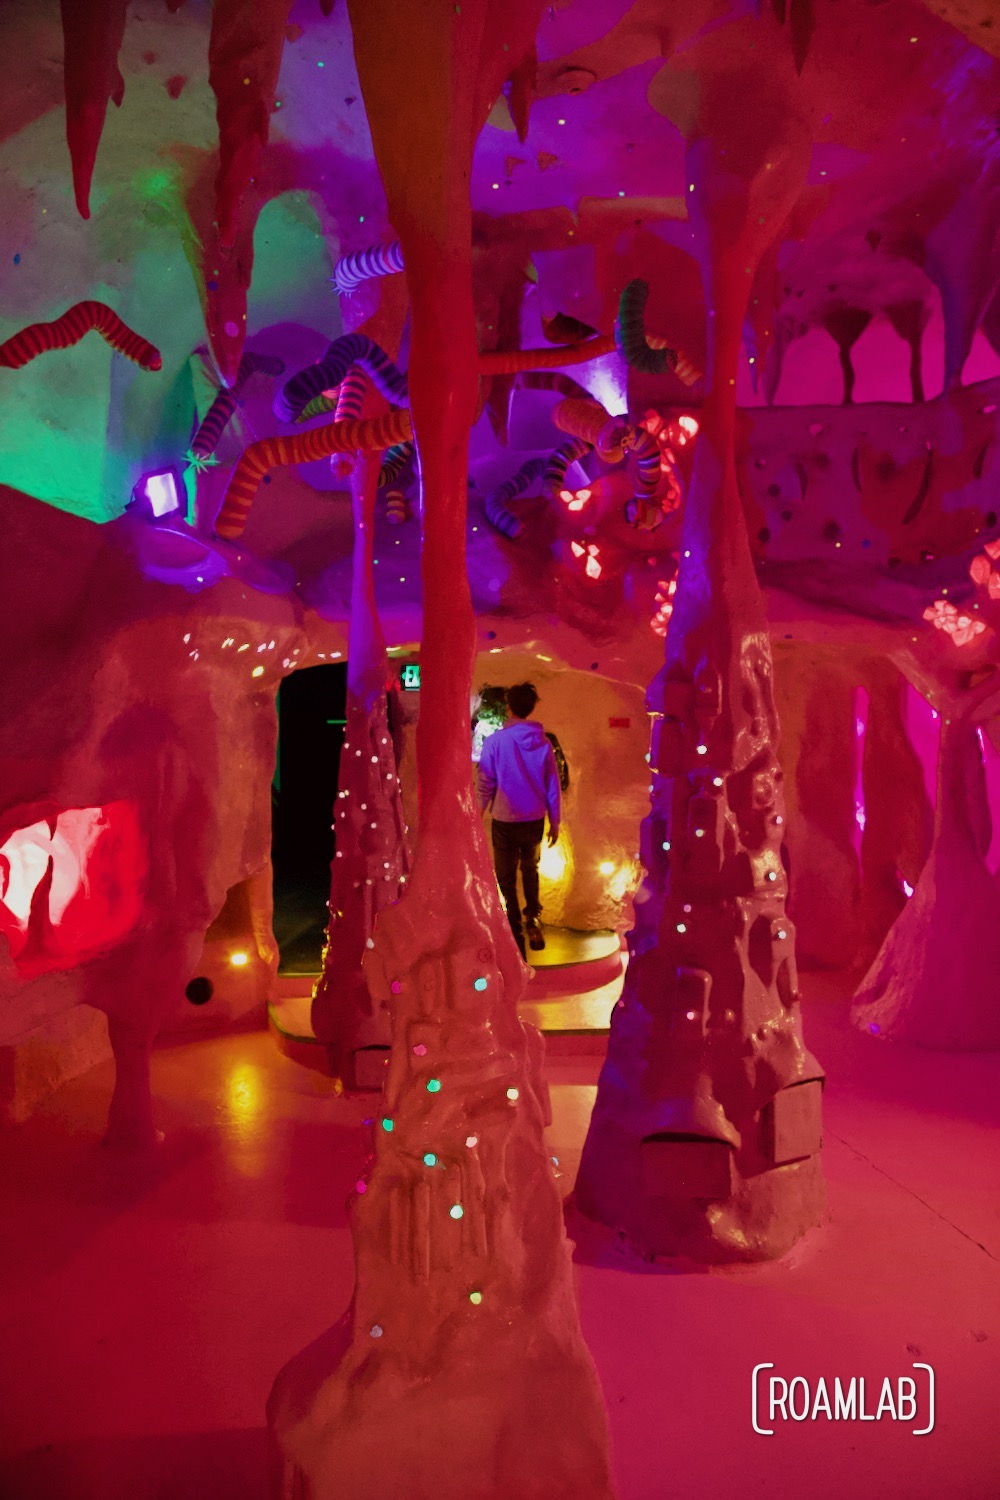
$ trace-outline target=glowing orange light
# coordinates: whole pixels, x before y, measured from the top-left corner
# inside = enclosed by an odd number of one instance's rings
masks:
[[[247,965],[249,961],[249,955],[243,951],[238,951],[230,954],[229,959],[230,964],[235,967],[242,967]]]

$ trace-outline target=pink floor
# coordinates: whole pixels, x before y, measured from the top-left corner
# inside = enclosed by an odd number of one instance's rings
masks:
[[[808,1039],[828,1069],[825,1153],[831,1220],[782,1264],[728,1273],[670,1272],[628,1259],[614,1242],[596,1241],[578,1252],[578,1285],[584,1327],[605,1388],[622,1500],[764,1495],[822,1500],[996,1500],[1000,1491],[1000,1055],[953,1057],[906,1051],[851,1034],[836,981],[808,984]],[[372,1104],[336,1099],[329,1081],[279,1055],[272,1037],[262,1031],[160,1049],[153,1074],[166,1145],[144,1175],[97,1145],[110,1079],[103,1067],[60,1091],[41,1115],[0,1137],[0,1498],[14,1500],[261,1500],[272,1495],[272,1470],[262,1411],[271,1380],[281,1363],[341,1313],[351,1295],[352,1253],[343,1204],[363,1149],[363,1121]],[[786,1376],[868,1376],[869,1389],[910,1371],[914,1360],[930,1362],[937,1374],[937,1424],[926,1438],[887,1422],[779,1424],[772,1438],[751,1431],[751,1370],[765,1360]],[[601,1059],[559,1056],[550,1065],[555,1112],[550,1146],[571,1186]],[[405,1477],[386,1500],[407,1500]]]

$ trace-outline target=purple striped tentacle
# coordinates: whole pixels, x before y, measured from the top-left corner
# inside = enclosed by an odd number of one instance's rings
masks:
[[[284,372],[284,363],[280,358],[247,352],[241,359],[236,378],[231,387],[220,389],[199,426],[192,441],[190,451],[195,458],[208,458],[214,451],[235,411],[247,380],[256,373],[278,376]]]
[[[398,273],[404,269],[402,250],[399,241],[384,245],[375,246],[341,257],[336,263],[332,279],[339,294],[349,293],[366,280]]]
[[[524,529],[523,521],[509,510],[509,502],[524,492],[542,473],[545,468],[545,460],[538,458],[526,460],[515,474],[498,487],[486,495],[484,503],[485,514],[488,521],[494,528],[511,539],[518,537]]]
[[[553,451],[545,465],[543,472],[543,484],[548,491],[555,493],[562,487],[568,467],[591,450],[591,445],[581,438],[572,438]]]
[[[298,372],[275,394],[274,415],[284,421],[291,421],[298,417],[312,401],[324,392],[340,385],[352,364],[362,365],[377,390],[393,404],[404,405],[408,403],[408,390],[406,377],[375,342],[359,332],[337,338],[328,348],[322,360]]]

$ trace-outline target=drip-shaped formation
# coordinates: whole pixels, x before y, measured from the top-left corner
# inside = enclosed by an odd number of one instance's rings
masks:
[[[219,138],[219,168],[216,186],[216,208],[220,243],[225,249],[233,246],[240,203],[259,167],[268,138],[291,0],[214,0],[209,48],[209,80],[217,102]]]
[[[539,5],[522,0],[498,8],[482,0],[447,6],[440,0],[359,0],[351,8],[356,55],[376,153],[406,264],[412,305],[411,390],[423,489],[423,585],[422,702],[417,738],[420,846],[407,894],[377,923],[368,971],[375,999],[393,1006],[393,1046],[373,1171],[361,1178],[353,1212],[357,1273],[355,1298],[346,1319],[285,1367],[273,1391],[268,1416],[286,1459],[286,1482],[317,1499],[381,1500],[398,1488],[401,1462],[412,1500],[534,1500],[569,1493],[610,1500],[611,1484],[599,1387],[580,1335],[558,1199],[542,1140],[543,1104],[537,1081],[540,1042],[515,1013],[523,972],[501,910],[471,787],[467,722],[476,632],[464,564],[468,435],[477,400],[468,178],[474,141],[506,75],[532,43]],[[425,77],[453,76],[457,68],[470,86],[428,108]]]
[[[90,217],[89,195],[96,158],[109,101],[120,107],[124,94],[124,83],[117,61],[123,37],[129,0],[61,0],[66,108],[66,133],[71,159],[76,206],[84,220]]]
[[[757,135],[726,160],[733,127],[714,115],[720,103],[708,97],[689,141],[687,159],[692,211],[711,309],[706,396],[682,528],[682,555],[663,668],[649,690],[651,810],[642,827],[641,856],[647,875],[638,897],[625,990],[617,1007],[575,1193],[582,1212],[622,1232],[644,1254],[685,1255],[704,1261],[760,1259],[784,1253],[822,1214],[824,1194],[820,1163],[822,1071],[803,1041],[792,923],[785,910],[787,883],[781,856],[785,817],[769,641],[734,468],[735,375],[752,271],[801,184],[809,147],[794,129],[779,154],[764,119]]]
[[[912,895],[890,931],[855,994],[852,1018],[868,1034],[944,1049],[983,1049],[1000,1047],[1000,889],[986,862],[992,831],[980,734],[1000,708],[997,660],[997,607],[989,552],[974,559],[970,572],[979,587],[978,600],[967,616],[982,628],[978,632],[925,628],[924,635],[898,659],[902,671],[933,706],[940,719],[937,798],[930,851]]]
[[[355,531],[345,734],[340,761],[339,785],[334,824],[336,849],[331,868],[330,917],[320,976],[313,995],[312,1022],[315,1035],[330,1048],[332,1070],[349,1087],[380,1087],[391,1035],[389,1009],[370,994],[361,971],[378,915],[398,899],[410,867],[398,774],[387,712],[385,644],[375,607],[373,569],[374,499],[379,462],[377,454],[359,454],[351,476]]]

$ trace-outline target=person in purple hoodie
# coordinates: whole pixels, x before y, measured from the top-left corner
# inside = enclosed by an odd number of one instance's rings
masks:
[[[548,843],[556,844],[560,823],[560,780],[554,752],[541,724],[528,720],[538,701],[537,691],[531,683],[521,683],[507,689],[508,722],[483,743],[478,770],[478,792],[481,810],[493,809],[492,837],[496,878],[505,901],[509,923],[522,956],[526,956],[516,876],[520,867],[524,898],[524,915],[529,945],[536,952],[546,945],[540,922],[539,863],[546,813],[549,820]]]

